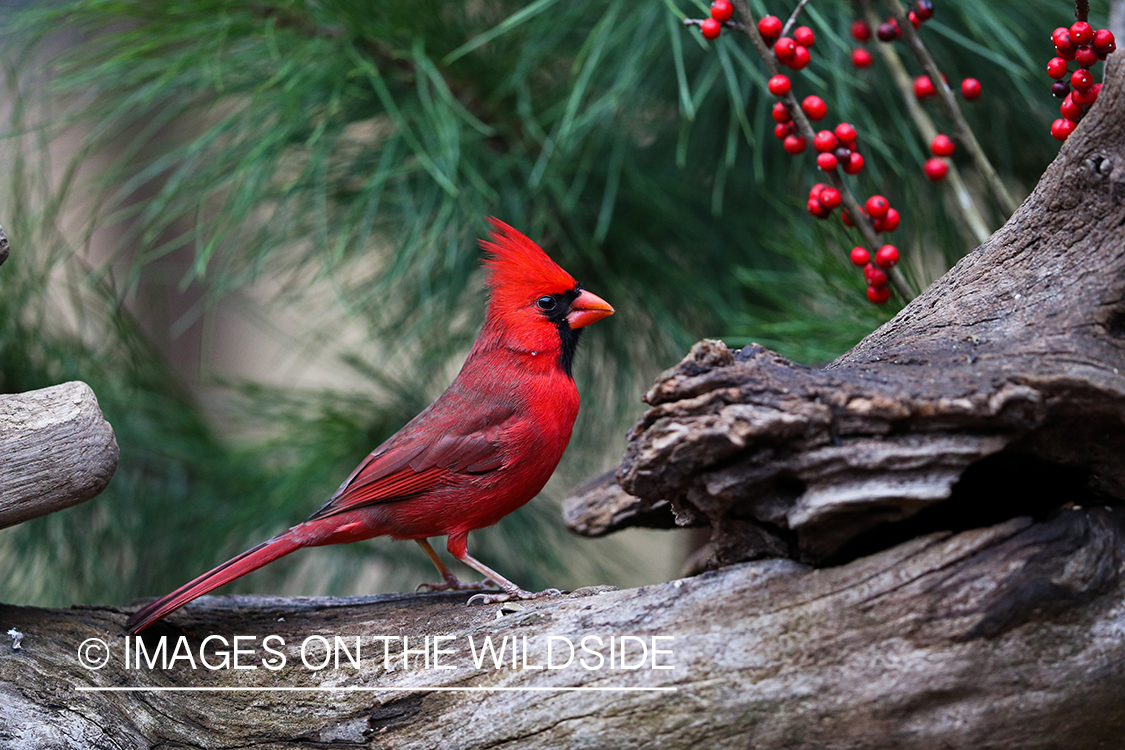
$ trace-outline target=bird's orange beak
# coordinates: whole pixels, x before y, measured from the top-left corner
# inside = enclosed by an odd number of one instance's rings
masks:
[[[570,312],[567,316],[567,320],[571,329],[581,328],[608,316],[614,314],[614,308],[598,296],[583,289],[571,305]]]

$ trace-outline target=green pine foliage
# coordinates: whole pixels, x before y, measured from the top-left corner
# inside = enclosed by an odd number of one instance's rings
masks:
[[[773,138],[764,68],[746,39],[731,33],[710,44],[680,19],[706,15],[702,2],[555,1],[381,2],[71,0],[7,17],[2,27],[12,115],[3,158],[9,162],[0,218],[13,241],[12,259],[0,271],[0,390],[13,393],[77,377],[92,384],[121,442],[121,464],[108,492],[89,504],[0,533],[0,556],[15,573],[0,582],[0,599],[59,604],[160,593],[315,510],[362,456],[441,391],[481,324],[484,301],[475,240],[486,232],[485,216],[496,215],[540,241],[560,263],[619,310],[585,337],[578,376],[585,404],[568,457],[546,493],[556,499],[587,475],[614,464],[644,388],[701,336],[758,342],[808,364],[830,361],[895,312],[868,304],[861,277],[845,258],[856,239],[833,218],[821,223],[804,213],[805,195],[816,178],[812,156],[788,157]],[[278,303],[313,282],[329,284],[341,309],[365,326],[370,346],[338,363],[368,379],[369,393],[298,392],[231,382],[238,409],[228,420],[265,438],[235,440],[206,418],[177,373],[127,312],[149,269],[185,248],[191,258],[178,281],[207,290],[201,302],[170,327],[183,331],[228,293],[263,279],[284,280]],[[920,176],[926,150],[879,64],[859,73],[848,62],[853,4],[845,0],[812,0],[803,18],[818,34],[811,67],[796,77],[798,92],[823,96],[833,123],[846,119],[858,127],[868,160],[857,193],[884,193],[904,217],[894,239],[903,251],[903,269],[919,290],[970,248],[941,189]],[[985,148],[1016,192],[1029,190],[1057,148],[1047,132],[1054,106],[1041,70],[1050,52],[1049,34],[1073,9],[1057,0],[946,1],[921,33],[952,82],[969,74],[983,81],[985,96],[965,108]],[[575,553],[551,504],[537,501],[471,542],[482,558],[528,586],[558,584]],[[429,578],[420,552],[378,540],[322,553],[329,579],[320,593],[345,590],[372,556],[393,567],[398,586]],[[121,231],[115,254],[95,261],[77,250],[107,226]],[[291,560],[254,575],[241,591],[278,585],[303,563]],[[47,145],[63,135],[82,141],[73,162],[51,165]],[[785,18],[796,2],[769,3],[769,11]],[[57,320],[59,307],[77,311],[74,324]]]

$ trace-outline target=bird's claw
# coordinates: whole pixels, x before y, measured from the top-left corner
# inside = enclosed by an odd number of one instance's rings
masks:
[[[467,604],[480,604],[487,605],[515,600],[528,600],[540,598],[561,596],[563,592],[557,589],[552,588],[536,593],[530,592],[520,589],[515,592],[502,592],[494,594],[477,594],[473,596],[468,600]]]
[[[447,591],[477,591],[490,589],[495,587],[494,583],[487,579],[474,582],[463,582],[455,577],[436,583],[423,583],[418,585],[415,590],[415,593],[421,593],[424,591],[434,592]]]

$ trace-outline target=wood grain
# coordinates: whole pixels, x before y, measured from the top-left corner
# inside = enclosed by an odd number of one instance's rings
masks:
[[[76,381],[25,393],[0,396],[0,506],[0,529],[81,503],[95,496],[106,487],[116,468],[118,457],[118,446],[111,426],[105,421],[93,391],[84,383]]]

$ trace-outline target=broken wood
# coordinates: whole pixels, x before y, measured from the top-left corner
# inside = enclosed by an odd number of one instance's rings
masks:
[[[118,457],[118,447],[112,428],[105,420],[93,391],[85,383],[75,381],[21,394],[0,395],[0,506],[0,529],[81,503],[97,495],[106,487],[116,468]]]

